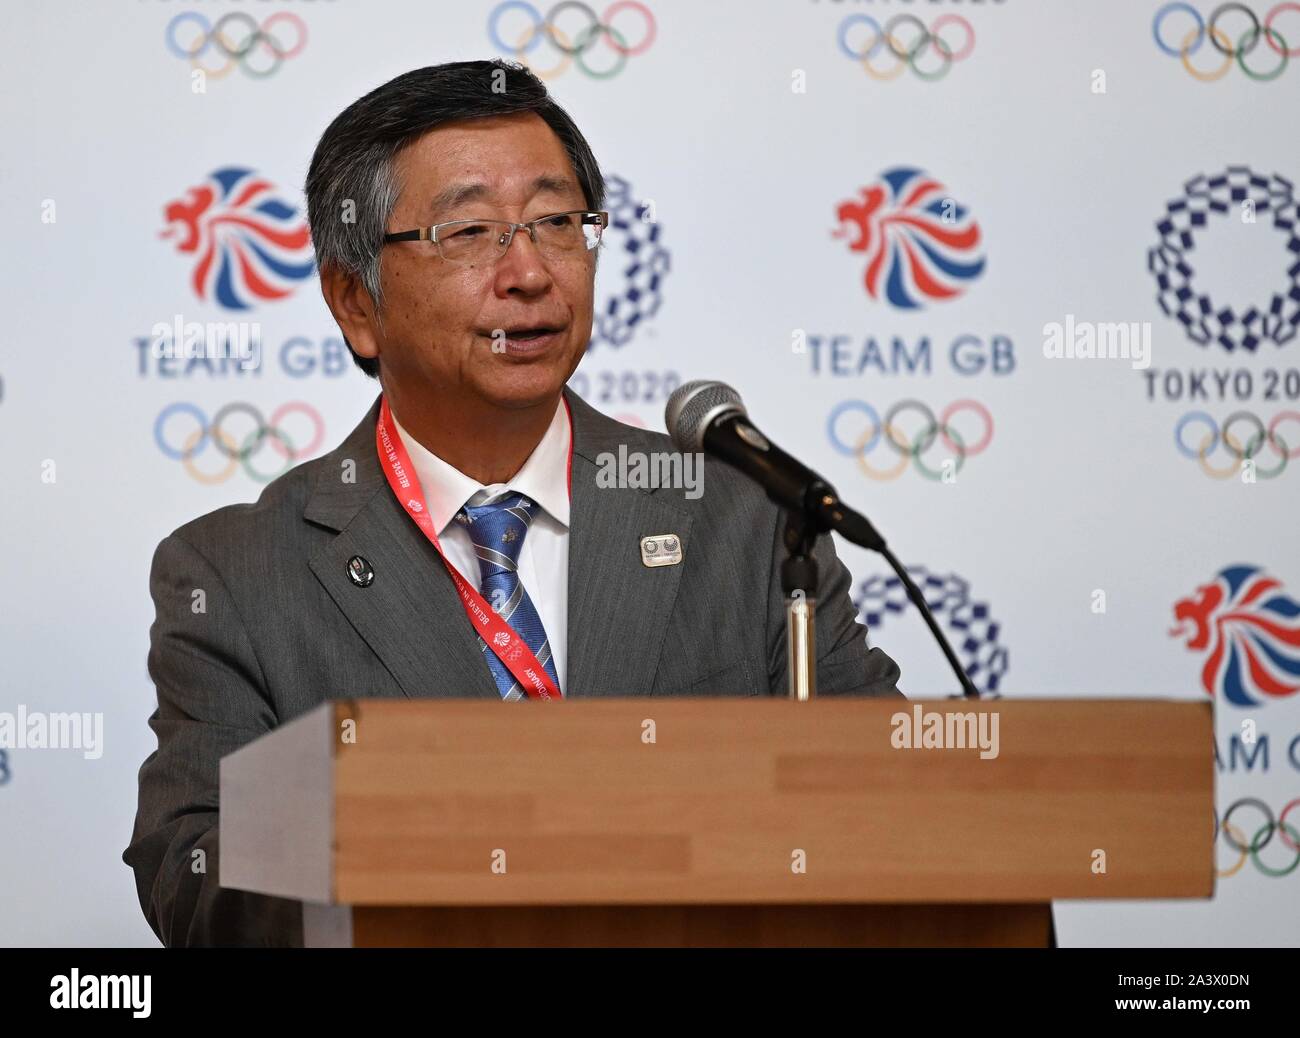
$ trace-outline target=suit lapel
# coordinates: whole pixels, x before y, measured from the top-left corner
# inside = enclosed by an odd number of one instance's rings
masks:
[[[449,696],[501,698],[452,582],[436,551],[396,502],[380,469],[375,446],[377,403],[342,445],[327,459],[303,517],[340,533],[313,556],[309,564],[323,587],[409,697]],[[346,570],[352,556],[362,556],[375,572],[373,582],[365,588],[355,585]],[[356,482],[344,482],[351,461]]]
[[[378,399],[360,424],[324,462],[303,516],[308,521],[337,531],[337,536],[315,553],[309,564],[322,586],[409,697],[451,696],[501,698],[452,582],[437,553],[393,497],[379,465],[375,445]],[[572,422],[573,444],[568,576],[568,627],[565,696],[647,695],[651,692],[683,566],[690,564],[690,516],[683,508],[647,489],[599,487],[596,479],[602,453],[617,454],[620,442],[632,450],[655,449],[644,435],[599,413],[566,388]],[[650,568],[641,563],[640,538],[669,532],[681,538],[686,558],[677,566]],[[375,572],[372,584],[359,588],[347,574],[351,557],[360,555]]]
[[[599,413],[566,388],[573,424],[572,494],[569,542],[568,619],[566,696],[621,695],[650,695],[667,626],[678,591],[683,566],[689,565],[689,514],[679,506],[647,489],[599,487],[596,480],[601,453],[617,454],[619,443],[626,443],[629,450],[644,450],[647,440],[636,431]],[[667,532],[680,536],[686,556],[680,565],[650,568],[641,562],[640,538]]]

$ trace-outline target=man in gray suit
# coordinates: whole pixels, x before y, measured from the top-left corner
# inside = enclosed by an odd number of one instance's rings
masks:
[[[140,769],[138,814],[124,861],[134,869],[143,912],[164,944],[301,944],[301,911],[298,903],[218,887],[218,760],[330,698],[455,696],[502,700],[622,696],[786,694],[785,607],[780,582],[783,518],[755,485],[724,465],[709,463],[703,495],[688,487],[610,486],[609,459],[659,456],[674,450],[667,437],[609,420],[566,388],[590,337],[605,183],[585,139],[536,78],[515,66],[483,61],[435,66],[402,75],[349,106],[325,131],[311,162],[305,193],[323,294],[360,367],[379,380],[383,394],[339,448],[271,482],[255,504],[228,506],[179,528],[157,547],[150,579],[156,614],[148,662],[159,700],[150,722],[159,744]],[[818,694],[897,695],[898,667],[879,649],[869,649],[849,597],[850,577],[826,536],[816,550],[822,581],[816,603]]]

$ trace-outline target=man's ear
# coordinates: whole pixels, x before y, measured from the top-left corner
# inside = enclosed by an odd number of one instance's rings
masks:
[[[320,269],[320,282],[323,297],[352,350],[362,358],[377,359],[380,353],[378,330],[380,325],[372,298],[357,275],[349,272],[336,265],[331,265]]]

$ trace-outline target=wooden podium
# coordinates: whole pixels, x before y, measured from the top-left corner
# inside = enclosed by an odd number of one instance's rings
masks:
[[[1136,700],[901,700],[637,697],[552,704],[370,699],[326,703],[221,760],[219,877],[222,886],[303,900],[305,943],[330,946],[1044,946],[1051,940],[1051,899],[1207,898],[1213,889],[1213,761],[1211,704]],[[936,727],[950,748],[923,745]],[[906,748],[900,714],[908,716],[914,748]]]

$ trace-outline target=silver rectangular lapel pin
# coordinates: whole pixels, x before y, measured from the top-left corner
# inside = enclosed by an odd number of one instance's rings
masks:
[[[651,568],[676,565],[682,561],[683,555],[681,540],[676,534],[666,533],[642,537],[640,542],[641,556],[644,565]]]

